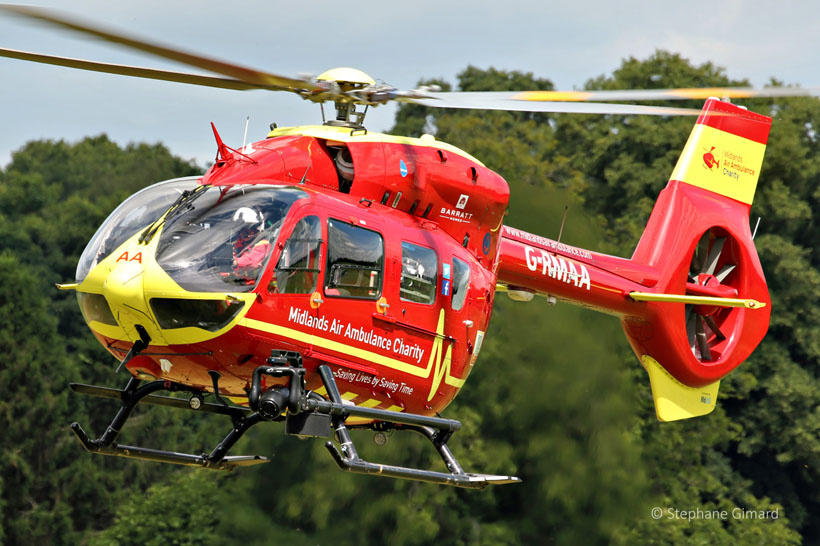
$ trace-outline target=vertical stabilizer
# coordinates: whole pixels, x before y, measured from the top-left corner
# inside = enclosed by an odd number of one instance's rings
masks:
[[[636,354],[648,372],[659,420],[668,421],[703,415],[713,410],[720,379],[746,359],[763,338],[768,328],[771,301],[749,227],[749,212],[757,185],[772,119],[715,99],[709,99],[696,123],[666,187],[661,193],[632,259],[637,264],[653,267],[660,272],[659,280],[649,293],[642,295],[644,308],[634,315],[622,318],[623,327]]]

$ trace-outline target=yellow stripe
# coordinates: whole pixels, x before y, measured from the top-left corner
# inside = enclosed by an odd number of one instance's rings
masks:
[[[341,395],[344,400],[351,400],[357,397],[358,395],[354,392],[347,392]]]
[[[685,88],[668,90],[667,94],[671,96],[681,97],[693,99],[707,99],[711,97],[730,98],[748,98],[754,95],[750,90],[726,88],[717,88]]]
[[[446,384],[459,389],[464,385],[465,380],[451,376],[452,354],[452,343],[444,351],[444,310],[441,308],[436,331],[437,335],[430,350],[430,356],[425,369],[369,351],[301,331],[245,317],[240,320],[239,324],[245,327],[262,331],[308,344],[342,353],[415,376],[426,379],[433,375],[428,401],[433,398],[442,380]]]
[[[324,386],[323,386],[313,392],[315,392],[322,396],[324,396],[328,393],[327,392]]]
[[[377,399],[370,399],[360,404],[357,405],[360,407],[369,408],[373,408],[381,404],[381,401]]]
[[[395,405],[391,405],[391,406],[387,408],[387,411],[391,411],[400,412],[405,411],[403,410],[405,409],[400,406]]]
[[[291,339],[338,352],[343,353],[418,377],[425,378],[429,376],[431,366],[425,369],[388,357],[342,343],[296,330],[253,319],[245,318],[240,321],[240,325]]]
[[[345,142],[381,142],[412,145],[413,146],[439,149],[459,155],[479,165],[484,166],[482,162],[465,151],[447,143],[430,138],[415,138],[371,132],[351,132],[350,128],[327,126],[300,126],[296,127],[286,127],[274,129],[268,134],[268,138],[292,135],[300,135]]]
[[[584,101],[589,100],[590,94],[585,92],[569,91],[528,91],[519,93],[514,96],[514,100],[533,101],[538,102],[561,101],[571,102],[578,101]]]

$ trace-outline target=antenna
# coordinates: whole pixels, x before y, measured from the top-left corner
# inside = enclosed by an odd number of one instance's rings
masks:
[[[249,116],[247,116],[246,119],[245,129],[244,132],[242,149],[244,149],[246,145],[247,139],[247,135],[249,123]]]
[[[756,233],[760,224],[761,218],[759,215],[755,227],[752,234],[752,239],[754,240]]]
[[[559,231],[557,242],[560,242],[561,240],[562,235],[564,226],[567,216],[568,208],[568,204],[565,208],[561,224]]]

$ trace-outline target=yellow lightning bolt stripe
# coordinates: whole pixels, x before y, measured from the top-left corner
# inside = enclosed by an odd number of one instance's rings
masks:
[[[463,379],[458,379],[451,376],[452,352],[452,345],[448,346],[444,358],[444,362],[442,367],[444,320],[444,310],[441,309],[439,319],[436,331],[437,335],[434,341],[427,367],[431,372],[435,366],[435,372],[432,379],[431,389],[428,397],[428,401],[432,400],[443,378],[446,384],[460,389],[466,381]]]

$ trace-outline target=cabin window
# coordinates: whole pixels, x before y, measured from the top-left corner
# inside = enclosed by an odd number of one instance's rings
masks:
[[[320,269],[319,253],[322,241],[321,236],[321,225],[318,216],[308,216],[300,220],[294,228],[291,235],[283,247],[269,290],[283,294],[308,294],[315,292]]]
[[[454,257],[452,266],[453,272],[452,298],[451,303],[453,310],[460,310],[463,306],[466,300],[466,296],[469,285],[470,275],[470,269],[468,264]]]
[[[381,235],[377,232],[350,224],[340,220],[328,219],[328,228],[327,268],[325,293],[329,296],[341,296],[370,299],[377,299],[381,293],[384,264],[384,244]]]
[[[400,300],[426,304],[431,304],[435,301],[438,267],[436,254],[434,250],[406,242],[402,242],[402,268],[400,288]]]

